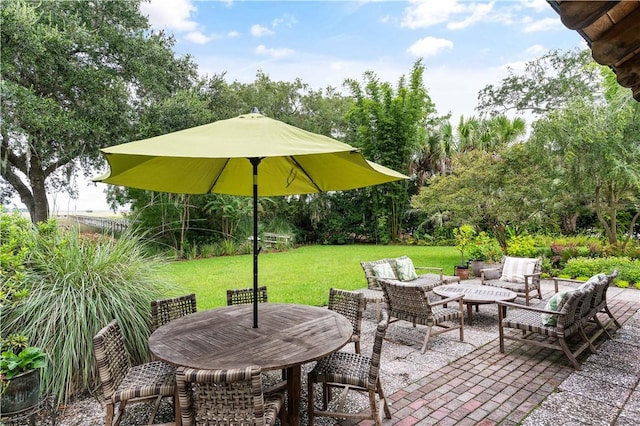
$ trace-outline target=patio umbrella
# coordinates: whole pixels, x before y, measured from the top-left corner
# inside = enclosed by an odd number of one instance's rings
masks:
[[[358,149],[328,137],[303,130],[252,111],[252,113],[151,138],[105,148],[101,150],[109,165],[111,171],[94,181],[161,192],[192,194],[218,193],[253,197],[253,290],[258,291],[258,227],[257,202],[258,196],[280,196],[352,189],[409,178],[407,176],[365,159]],[[258,328],[258,303],[254,293],[254,327]]]

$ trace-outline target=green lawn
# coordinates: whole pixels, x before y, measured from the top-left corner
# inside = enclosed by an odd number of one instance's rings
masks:
[[[453,274],[454,265],[459,264],[459,252],[453,247],[393,246],[359,245],[331,246],[316,245],[300,247],[283,252],[263,253],[259,255],[259,285],[267,285],[269,302],[296,303],[323,306],[327,304],[329,288],[354,289],[366,287],[366,280],[359,262],[376,260],[387,257],[410,256],[415,266],[444,267],[444,274]],[[172,291],[171,296],[195,291],[199,310],[226,305],[226,289],[252,287],[253,283],[253,255],[241,255],[186,261],[172,262],[163,267],[167,281],[179,287]]]

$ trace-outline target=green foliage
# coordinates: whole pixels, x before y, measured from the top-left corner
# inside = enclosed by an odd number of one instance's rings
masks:
[[[105,1],[90,3],[79,1],[49,1],[5,0],[0,3],[1,57],[1,107],[3,114],[2,175],[25,202],[34,223],[48,219],[46,189],[70,189],[73,175],[83,166],[87,169],[102,164],[98,148],[130,140],[144,107],[169,96],[173,91],[191,84],[196,79],[196,68],[190,57],[176,58],[172,50],[175,40],[164,32],[153,32],[139,8],[140,1]]]
[[[29,346],[16,352],[11,349],[9,349],[0,353],[0,376],[2,376],[3,388],[8,380],[12,379],[14,376],[33,369],[45,367],[46,355],[40,348]]]
[[[169,289],[158,274],[159,259],[149,257],[145,252],[145,242],[139,237],[127,233],[117,240],[105,236],[80,234],[75,228],[68,231],[60,231],[46,239],[40,239],[32,251],[25,269],[25,279],[30,291],[29,297],[5,316],[3,311],[3,327],[8,332],[30,335],[33,345],[45,350],[51,361],[40,375],[45,391],[54,393],[62,400],[70,398],[86,389],[93,389],[98,385],[93,354],[92,338],[102,327],[115,318],[122,324],[126,346],[133,362],[148,360],[147,344],[150,319],[150,301],[166,293]]]
[[[529,235],[515,235],[508,239],[507,254],[511,256],[524,257],[532,257],[536,256],[537,252],[535,245],[535,242],[533,237]]]
[[[482,231],[476,235],[473,242],[468,251],[468,259],[473,260],[486,261],[492,263],[498,262],[502,257],[503,253],[499,244],[496,240],[490,237],[485,231]]]
[[[475,229],[470,225],[463,225],[458,228],[455,228],[453,232],[454,232],[455,244],[456,248],[460,253],[460,261],[459,266],[466,265],[466,258],[465,253],[471,248],[474,243]]]
[[[617,280],[627,281],[630,283],[640,283],[640,260],[633,260],[626,257],[614,257],[592,258],[577,257],[569,260],[561,273],[573,277],[584,276],[589,277],[601,272],[610,273],[616,268],[619,272]]]

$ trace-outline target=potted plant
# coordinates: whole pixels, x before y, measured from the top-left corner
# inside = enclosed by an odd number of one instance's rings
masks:
[[[476,235],[473,242],[469,248],[468,253],[471,268],[474,276],[480,276],[480,270],[485,267],[485,265],[499,262],[502,255],[501,249],[497,241],[489,236],[486,232],[482,231]]]
[[[460,264],[455,267],[455,274],[461,278],[459,279],[467,279],[469,275],[468,265],[465,255],[473,243],[475,232],[471,225],[464,225],[454,229],[455,246],[461,254]]]
[[[45,364],[46,354],[41,349],[28,345],[26,336],[13,334],[0,341],[0,390],[1,401],[0,412],[7,414],[25,410],[37,404],[39,400],[40,378],[40,370]]]

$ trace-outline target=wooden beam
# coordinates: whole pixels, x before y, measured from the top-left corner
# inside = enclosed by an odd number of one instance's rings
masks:
[[[559,11],[562,23],[568,28],[575,30],[585,28],[593,23],[604,14],[618,4],[620,1],[565,1],[559,2]]]
[[[592,42],[592,50],[593,58],[599,63],[605,65],[615,64],[622,60],[631,53],[640,48],[640,39],[637,34],[640,34],[640,8],[637,8],[598,39]]]

